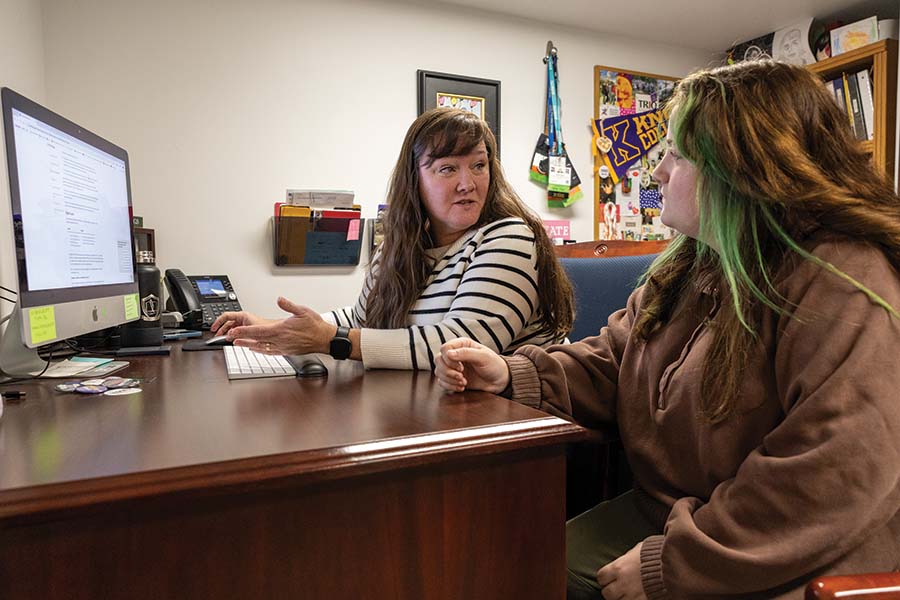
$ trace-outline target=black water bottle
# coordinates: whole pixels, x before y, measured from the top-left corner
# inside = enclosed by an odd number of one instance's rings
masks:
[[[161,301],[160,272],[155,264],[153,252],[149,251],[138,251],[137,256],[137,275],[139,290],[139,305],[140,319],[124,324],[121,335],[121,347],[159,346],[162,342],[163,331],[161,324],[161,314],[162,310]]]

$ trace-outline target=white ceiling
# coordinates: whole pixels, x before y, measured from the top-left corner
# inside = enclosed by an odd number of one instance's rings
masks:
[[[723,51],[735,44],[773,31],[812,16],[822,19],[842,18],[847,22],[874,15],[884,18],[898,18],[900,14],[900,0],[690,0],[662,2],[658,0],[514,0],[418,0],[423,3],[458,5],[560,25],[619,35],[712,52]]]

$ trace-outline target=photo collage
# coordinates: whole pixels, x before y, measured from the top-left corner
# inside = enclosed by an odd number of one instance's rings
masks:
[[[595,158],[596,195],[594,211],[595,219],[595,240],[626,240],[633,241],[670,239],[674,232],[660,222],[661,203],[657,184],[652,179],[651,174],[664,153],[664,143],[656,143],[624,170],[614,174],[598,152]],[[638,115],[661,109],[673,92],[676,80],[664,77],[596,67],[595,112],[597,122],[601,123],[605,118]],[[600,152],[615,152],[609,146],[610,140],[601,137],[597,142]]]

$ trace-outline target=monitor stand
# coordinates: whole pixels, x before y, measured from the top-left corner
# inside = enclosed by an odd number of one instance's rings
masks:
[[[37,350],[27,347],[22,337],[22,317],[20,308],[17,303],[10,316],[5,331],[0,339],[0,375],[12,377],[26,377],[39,374],[48,362],[39,357]]]

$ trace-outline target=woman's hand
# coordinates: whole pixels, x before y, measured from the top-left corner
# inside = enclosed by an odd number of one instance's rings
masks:
[[[328,353],[331,340],[336,332],[336,326],[323,320],[319,314],[307,307],[298,305],[280,296],[278,302],[279,307],[293,315],[280,321],[265,321],[258,324],[252,323],[234,326],[227,335],[236,345],[248,347],[255,351],[268,354],[287,355],[314,353]]]
[[[210,328],[211,332],[218,335],[224,335],[234,327],[256,325],[261,325],[267,323],[275,323],[273,321],[259,317],[251,313],[244,311],[239,312],[226,312],[219,316],[212,324]]]
[[[601,568],[597,571],[597,580],[602,588],[602,595],[607,600],[647,600],[643,587],[640,570],[641,564],[641,553],[642,543],[639,543],[622,556]]]
[[[441,386],[450,391],[462,391],[466,389],[481,390],[499,394],[506,388],[510,380],[509,370],[505,361],[490,349],[468,338],[460,338],[449,341],[442,345],[440,353],[435,360],[435,373]]]

